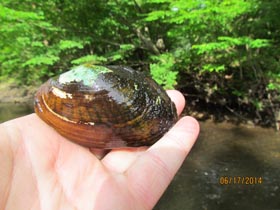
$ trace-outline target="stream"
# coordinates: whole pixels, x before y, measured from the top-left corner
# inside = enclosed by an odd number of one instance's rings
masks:
[[[245,209],[252,210],[280,210],[280,133],[272,129],[268,129],[259,127],[247,127],[243,125],[238,126],[227,123],[220,123],[216,124],[210,121],[208,122],[200,122],[201,128],[201,133],[194,147],[185,161],[169,187],[154,209],[159,210],[169,209],[168,210],[197,209],[204,210],[241,210]]]

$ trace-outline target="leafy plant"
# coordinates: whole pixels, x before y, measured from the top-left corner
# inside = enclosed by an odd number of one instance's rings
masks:
[[[197,95],[197,100],[229,107],[233,110],[246,106],[251,107],[244,110],[256,110],[255,116],[264,122],[267,115],[271,116],[279,111],[280,76],[280,40],[279,36],[280,30],[280,1],[242,0],[149,0],[98,1],[82,0],[78,2],[69,0],[60,1],[48,0],[2,0],[0,4],[0,77],[12,77],[21,84],[33,84],[69,68],[69,66],[89,62],[100,64],[123,64],[130,65],[150,71],[153,78],[167,89],[178,87],[185,91],[193,91],[185,95]]]
[[[175,85],[177,84],[176,79],[178,72],[173,70],[174,64],[175,64],[175,60],[172,54],[167,53],[163,54],[159,55],[161,56],[154,56],[153,59],[156,62],[152,64],[150,64],[150,69],[152,77],[161,85],[166,89],[174,89]]]
[[[107,60],[106,58],[102,56],[92,55],[88,55],[81,57],[77,59],[72,60],[71,63],[74,64],[79,65],[77,64],[90,63],[99,64],[103,62],[106,62]]]

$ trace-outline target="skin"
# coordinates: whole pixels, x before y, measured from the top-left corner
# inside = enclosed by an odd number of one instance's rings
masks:
[[[128,209],[143,210],[152,209],[168,186],[189,152],[199,133],[199,126],[197,121],[190,117],[182,117],[169,132],[151,147],[147,147],[120,149],[113,149],[100,159],[91,151],[87,148],[74,144],[58,134],[55,130],[46,124],[34,114],[32,114],[0,124],[0,209],[13,210],[22,210],[39,209],[44,210],[65,209],[90,210],[94,209],[103,210],[111,209],[124,210]],[[169,95],[176,105],[178,114],[183,110],[185,104],[184,97],[177,91],[168,91]]]

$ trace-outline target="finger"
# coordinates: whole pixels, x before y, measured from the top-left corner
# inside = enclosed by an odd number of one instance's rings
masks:
[[[134,161],[137,157],[147,150],[147,147],[143,146],[145,147],[130,148],[116,149],[110,151],[112,152],[109,153],[101,160],[103,164],[108,170],[117,172],[118,173],[122,173],[127,170],[127,169]]]
[[[179,115],[180,115],[183,110],[185,106],[185,99],[182,93],[176,90],[168,90],[167,93],[176,106],[178,116]]]
[[[144,152],[147,148],[148,147],[142,147],[138,148],[118,149],[113,150],[105,156],[102,160],[103,164],[110,170],[115,171],[121,173],[127,170],[128,167],[134,162],[136,158]],[[167,91],[168,94],[171,99],[175,104],[177,109],[178,114],[182,112],[183,109],[185,104],[185,100],[183,95],[178,91],[174,90],[169,90],[171,91]]]
[[[184,117],[160,140],[147,150],[143,155],[139,156],[127,171],[126,174],[131,187],[131,191],[136,193],[137,198],[140,200],[140,203],[146,204],[145,208],[151,210],[169,184],[183,162],[194,143],[199,133],[199,125],[197,121],[191,117]]]

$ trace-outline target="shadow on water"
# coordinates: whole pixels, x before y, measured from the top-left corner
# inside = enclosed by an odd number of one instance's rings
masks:
[[[280,210],[280,134],[271,129],[255,128],[248,128],[244,126],[235,126],[230,124],[224,123],[215,124],[211,122],[201,122],[201,133],[199,138],[188,158],[184,163],[168,189],[155,207],[156,210],[179,210],[183,209],[222,210],[240,210],[244,209],[257,210]],[[241,179],[237,185],[238,177],[257,177],[256,181],[251,179],[251,183],[257,184],[250,184],[242,183]],[[232,183],[222,185],[219,180],[224,177],[232,177]],[[233,177],[236,177],[235,184],[233,182]]]
[[[197,142],[169,187],[154,209],[157,210],[241,210],[245,209],[256,210],[280,210],[280,134],[271,129],[266,129],[258,127],[252,128],[224,123],[201,122],[201,132]],[[34,112],[31,104],[0,104],[0,122]],[[253,184],[225,184],[223,185],[219,182],[222,177],[261,177],[261,184],[257,178],[257,183]]]

